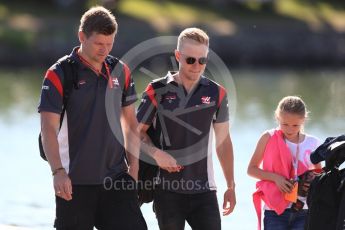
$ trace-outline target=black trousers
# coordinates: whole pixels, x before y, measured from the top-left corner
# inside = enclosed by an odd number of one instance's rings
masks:
[[[183,194],[157,189],[154,195],[154,207],[160,230],[183,230],[185,225],[186,220],[193,230],[221,230],[221,222],[219,208],[215,191],[213,191],[197,194]]]
[[[134,179],[127,174],[123,174],[123,175],[115,179],[104,185],[86,186],[73,186],[72,201],[67,201],[59,197],[56,197],[56,217],[54,227],[58,230],[91,230],[95,227],[100,230],[147,230],[147,227],[138,204],[137,192]]]

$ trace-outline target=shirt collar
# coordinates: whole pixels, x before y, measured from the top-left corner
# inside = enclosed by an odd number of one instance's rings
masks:
[[[167,82],[165,83],[169,84],[173,82],[177,83],[175,77],[178,72],[176,71],[168,71],[167,76],[167,80],[166,78]]]
[[[77,52],[78,51],[80,47],[78,46],[76,47],[74,47],[70,55],[69,55],[71,59],[75,61],[79,64],[81,64],[81,60],[80,60],[78,55]]]
[[[71,59],[77,63],[78,64],[78,68],[81,69],[89,69],[89,67],[82,62],[77,52],[78,52],[78,51],[80,47],[81,46],[77,46],[75,47],[74,47],[70,55],[69,55]],[[106,70],[103,64],[102,66],[102,73],[106,73]],[[109,67],[109,65],[108,60],[106,59],[105,61]]]
[[[175,77],[178,72],[179,71],[168,71],[167,76],[166,83],[169,84],[173,82],[177,83]],[[210,80],[204,76],[202,75],[198,83],[198,84],[206,86],[210,84]]]

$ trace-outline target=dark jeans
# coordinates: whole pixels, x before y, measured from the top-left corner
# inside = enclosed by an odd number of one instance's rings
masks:
[[[213,191],[197,194],[183,194],[166,191],[157,188],[154,195],[154,207],[160,230],[183,230],[185,225],[186,220],[193,230],[221,230],[221,222],[219,209],[215,190]]]
[[[286,209],[281,215],[277,215],[276,212],[269,210],[265,210],[264,217],[264,230],[304,230],[304,226],[307,213],[307,210],[301,210],[297,212],[290,209]]]
[[[138,204],[137,191],[134,186],[130,187],[133,183],[137,183],[127,174],[125,174],[115,180],[121,182],[125,187],[127,184],[130,189],[118,189],[123,187],[118,185],[114,190],[115,186],[111,186],[110,183],[105,186],[101,185],[89,186],[73,186],[72,201],[67,201],[56,196],[56,218],[54,227],[59,230],[91,230],[95,227],[101,230],[112,230],[116,229],[127,230],[146,230],[147,227]]]

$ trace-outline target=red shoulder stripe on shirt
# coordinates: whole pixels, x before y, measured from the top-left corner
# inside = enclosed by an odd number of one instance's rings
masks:
[[[219,94],[218,107],[220,107],[220,105],[226,93],[225,89],[223,87],[219,86],[218,89],[219,87]]]
[[[130,79],[131,75],[129,67],[125,64],[123,64],[124,68],[123,66],[124,70],[125,76],[125,90],[129,89],[128,88],[130,83]]]
[[[63,87],[60,80],[58,76],[54,71],[49,69],[46,73],[45,78],[49,80],[54,86],[57,90],[62,97],[63,95]]]
[[[157,106],[157,102],[155,96],[155,91],[152,85],[153,84],[149,84],[146,89],[145,91],[148,96],[150,99],[152,103],[156,108]]]

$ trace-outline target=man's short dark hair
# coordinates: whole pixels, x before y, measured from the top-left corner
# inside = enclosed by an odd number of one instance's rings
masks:
[[[101,6],[95,6],[86,11],[81,18],[80,23],[79,31],[80,31],[84,32],[87,37],[91,36],[93,32],[96,32],[97,34],[110,35],[114,33],[116,34],[117,32],[118,26],[114,15],[107,9]]]

